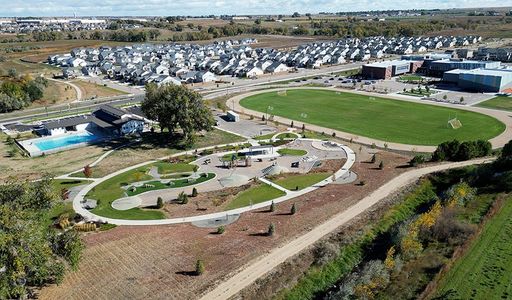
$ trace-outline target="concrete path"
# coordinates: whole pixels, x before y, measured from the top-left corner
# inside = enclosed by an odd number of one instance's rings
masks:
[[[102,182],[116,176],[133,169],[141,167],[156,162],[153,160],[123,169],[108,175],[98,180],[87,186],[78,193],[73,200],[73,206],[74,210],[88,220],[96,220],[118,225],[161,225],[187,223],[228,217],[230,215],[237,215],[246,212],[263,208],[268,206],[273,202],[277,204],[291,199],[296,197],[313,191],[332,182],[333,180],[332,176],[308,188],[295,192],[288,193],[284,196],[275,199],[250,206],[227,211],[190,217],[154,220],[128,220],[114,219],[98,216],[83,208],[82,201],[87,193]],[[341,146],[342,150],[346,153],[347,159],[343,167],[334,174],[335,179],[344,176],[355,163],[355,153],[348,146]],[[174,154],[172,157],[193,153],[192,151],[185,152]],[[198,149],[199,152],[214,147],[209,147],[202,149]],[[223,145],[217,146],[222,147]]]
[[[78,101],[82,100],[82,92],[80,88],[76,85],[70,82],[62,80],[58,80],[53,78],[49,78],[47,77],[46,79],[56,82],[58,82],[64,84],[65,84],[71,87],[75,90],[76,94],[76,100],[74,101]]]
[[[443,164],[414,170],[404,173],[391,180],[357,203],[346,210],[336,215],[327,221],[288,243],[280,247],[276,248],[266,255],[258,258],[252,263],[236,274],[227,280],[223,282],[214,289],[203,296],[201,300],[224,300],[234,296],[248,286],[280,264],[313,244],[331,232],[344,225],[383,199],[399,189],[413,182],[423,176],[430,173],[467,166],[486,163],[493,160],[487,158],[469,161]]]
[[[427,152],[433,152],[437,148],[433,146],[412,145],[383,141],[354,134],[328,128],[294,120],[297,126],[304,123],[307,129],[319,132],[324,132],[330,134],[335,131],[337,137],[347,140],[352,140],[358,143],[370,146],[374,143],[379,147],[384,148],[387,143],[387,148],[402,151]],[[506,128],[504,132],[490,141],[494,149],[503,147],[508,141],[512,140],[512,113],[505,111],[500,111],[478,107],[466,106],[455,106],[451,104],[434,102],[429,102],[425,104],[454,108],[481,113],[496,118],[505,124]],[[295,88],[281,88],[262,90],[250,92],[232,97],[227,101],[233,104],[235,111],[245,114],[250,114],[258,116],[263,113],[245,108],[240,105],[240,100],[247,97],[263,93],[274,92],[285,90],[310,89],[355,93],[365,95],[371,97],[377,97],[410,102],[419,103],[419,101],[414,99],[400,98],[366,92],[344,90],[337,88],[299,87]],[[284,117],[274,116],[274,120],[284,124],[290,124],[292,120]]]

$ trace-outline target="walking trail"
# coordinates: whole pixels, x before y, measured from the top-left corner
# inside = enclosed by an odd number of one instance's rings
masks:
[[[423,176],[430,173],[456,168],[472,165],[488,163],[494,160],[486,158],[476,160],[443,164],[439,165],[416,169],[403,173],[385,184],[357,203],[346,210],[336,215],[332,218],[301,236],[284,245],[273,250],[265,256],[256,258],[253,262],[245,267],[235,275],[223,282],[211,291],[204,295],[200,300],[212,300],[229,299],[280,264],[313,244],[320,239],[353,219],[380,201],[399,189],[413,182]]]

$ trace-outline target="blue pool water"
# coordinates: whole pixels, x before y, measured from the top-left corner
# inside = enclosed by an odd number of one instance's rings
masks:
[[[66,136],[43,140],[42,141],[34,142],[34,145],[42,151],[46,151],[61,148],[66,147],[77,144],[84,143],[92,142],[96,141],[101,138],[89,132],[84,132],[71,135]]]

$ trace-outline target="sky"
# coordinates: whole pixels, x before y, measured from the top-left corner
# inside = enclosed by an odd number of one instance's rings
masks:
[[[75,14],[79,16],[145,16],[196,15],[245,14],[290,14],[294,12],[307,13],[372,10],[404,9],[425,8],[455,8],[482,7],[483,2],[486,7],[495,7],[507,5],[507,1],[512,7],[512,0],[451,0],[382,0],[378,1],[372,0],[239,0],[235,1],[221,0],[86,0],[62,0],[58,1],[28,0],[0,0],[0,16],[4,17],[43,16],[71,16]]]

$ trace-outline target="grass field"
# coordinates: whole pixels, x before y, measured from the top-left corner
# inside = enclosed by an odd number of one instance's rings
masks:
[[[501,96],[497,96],[497,97],[491,99],[480,103],[476,106],[487,108],[503,110],[512,111],[512,97]]]
[[[132,196],[141,194],[150,191],[166,189],[175,188],[180,188],[195,185],[209,180],[215,178],[216,175],[213,173],[204,174],[206,175],[200,177],[194,181],[190,181],[187,179],[182,179],[172,180],[173,185],[170,186],[159,181],[147,182],[152,187],[143,187],[137,188],[135,192],[129,191],[126,192],[128,196]]]
[[[325,172],[320,173],[315,173],[307,174],[293,175],[287,176],[284,178],[273,180],[273,182],[289,190],[297,190],[301,190],[305,188],[309,187],[329,177],[332,174]]]
[[[422,77],[417,75],[404,75],[399,77],[401,79],[399,80],[406,81],[421,81]]]
[[[252,187],[247,190],[240,193],[226,206],[225,210],[229,210],[243,207],[271,200],[286,195],[283,191],[277,189],[266,184],[262,184],[257,186]]]
[[[82,93],[84,99],[98,98],[115,96],[127,94],[125,92],[101,85],[95,83],[82,80],[75,80],[71,82],[76,85],[81,89]]]
[[[298,149],[294,149],[282,148],[284,149],[279,149],[278,152],[280,155],[287,156],[303,156],[307,154],[307,152],[306,150]]]
[[[457,109],[375,97],[371,101],[368,96],[344,92],[337,92],[322,90],[288,90],[287,96],[280,96],[275,92],[264,93],[248,97],[240,101],[242,106],[256,111],[265,112],[269,106],[273,107],[272,114],[317,125],[384,141],[416,145],[435,145],[448,140],[457,139],[461,141],[480,139],[488,140],[502,133],[505,129],[505,124],[491,117],[481,114]],[[463,127],[456,130],[448,127],[447,121],[456,116],[462,121]],[[303,119],[304,114],[307,114],[307,119]]]
[[[480,236],[470,248],[466,255],[458,260],[447,275],[443,279],[439,284],[438,295],[445,299],[511,299],[512,293],[512,198],[508,198],[505,202],[504,206],[499,213],[486,224]]]

